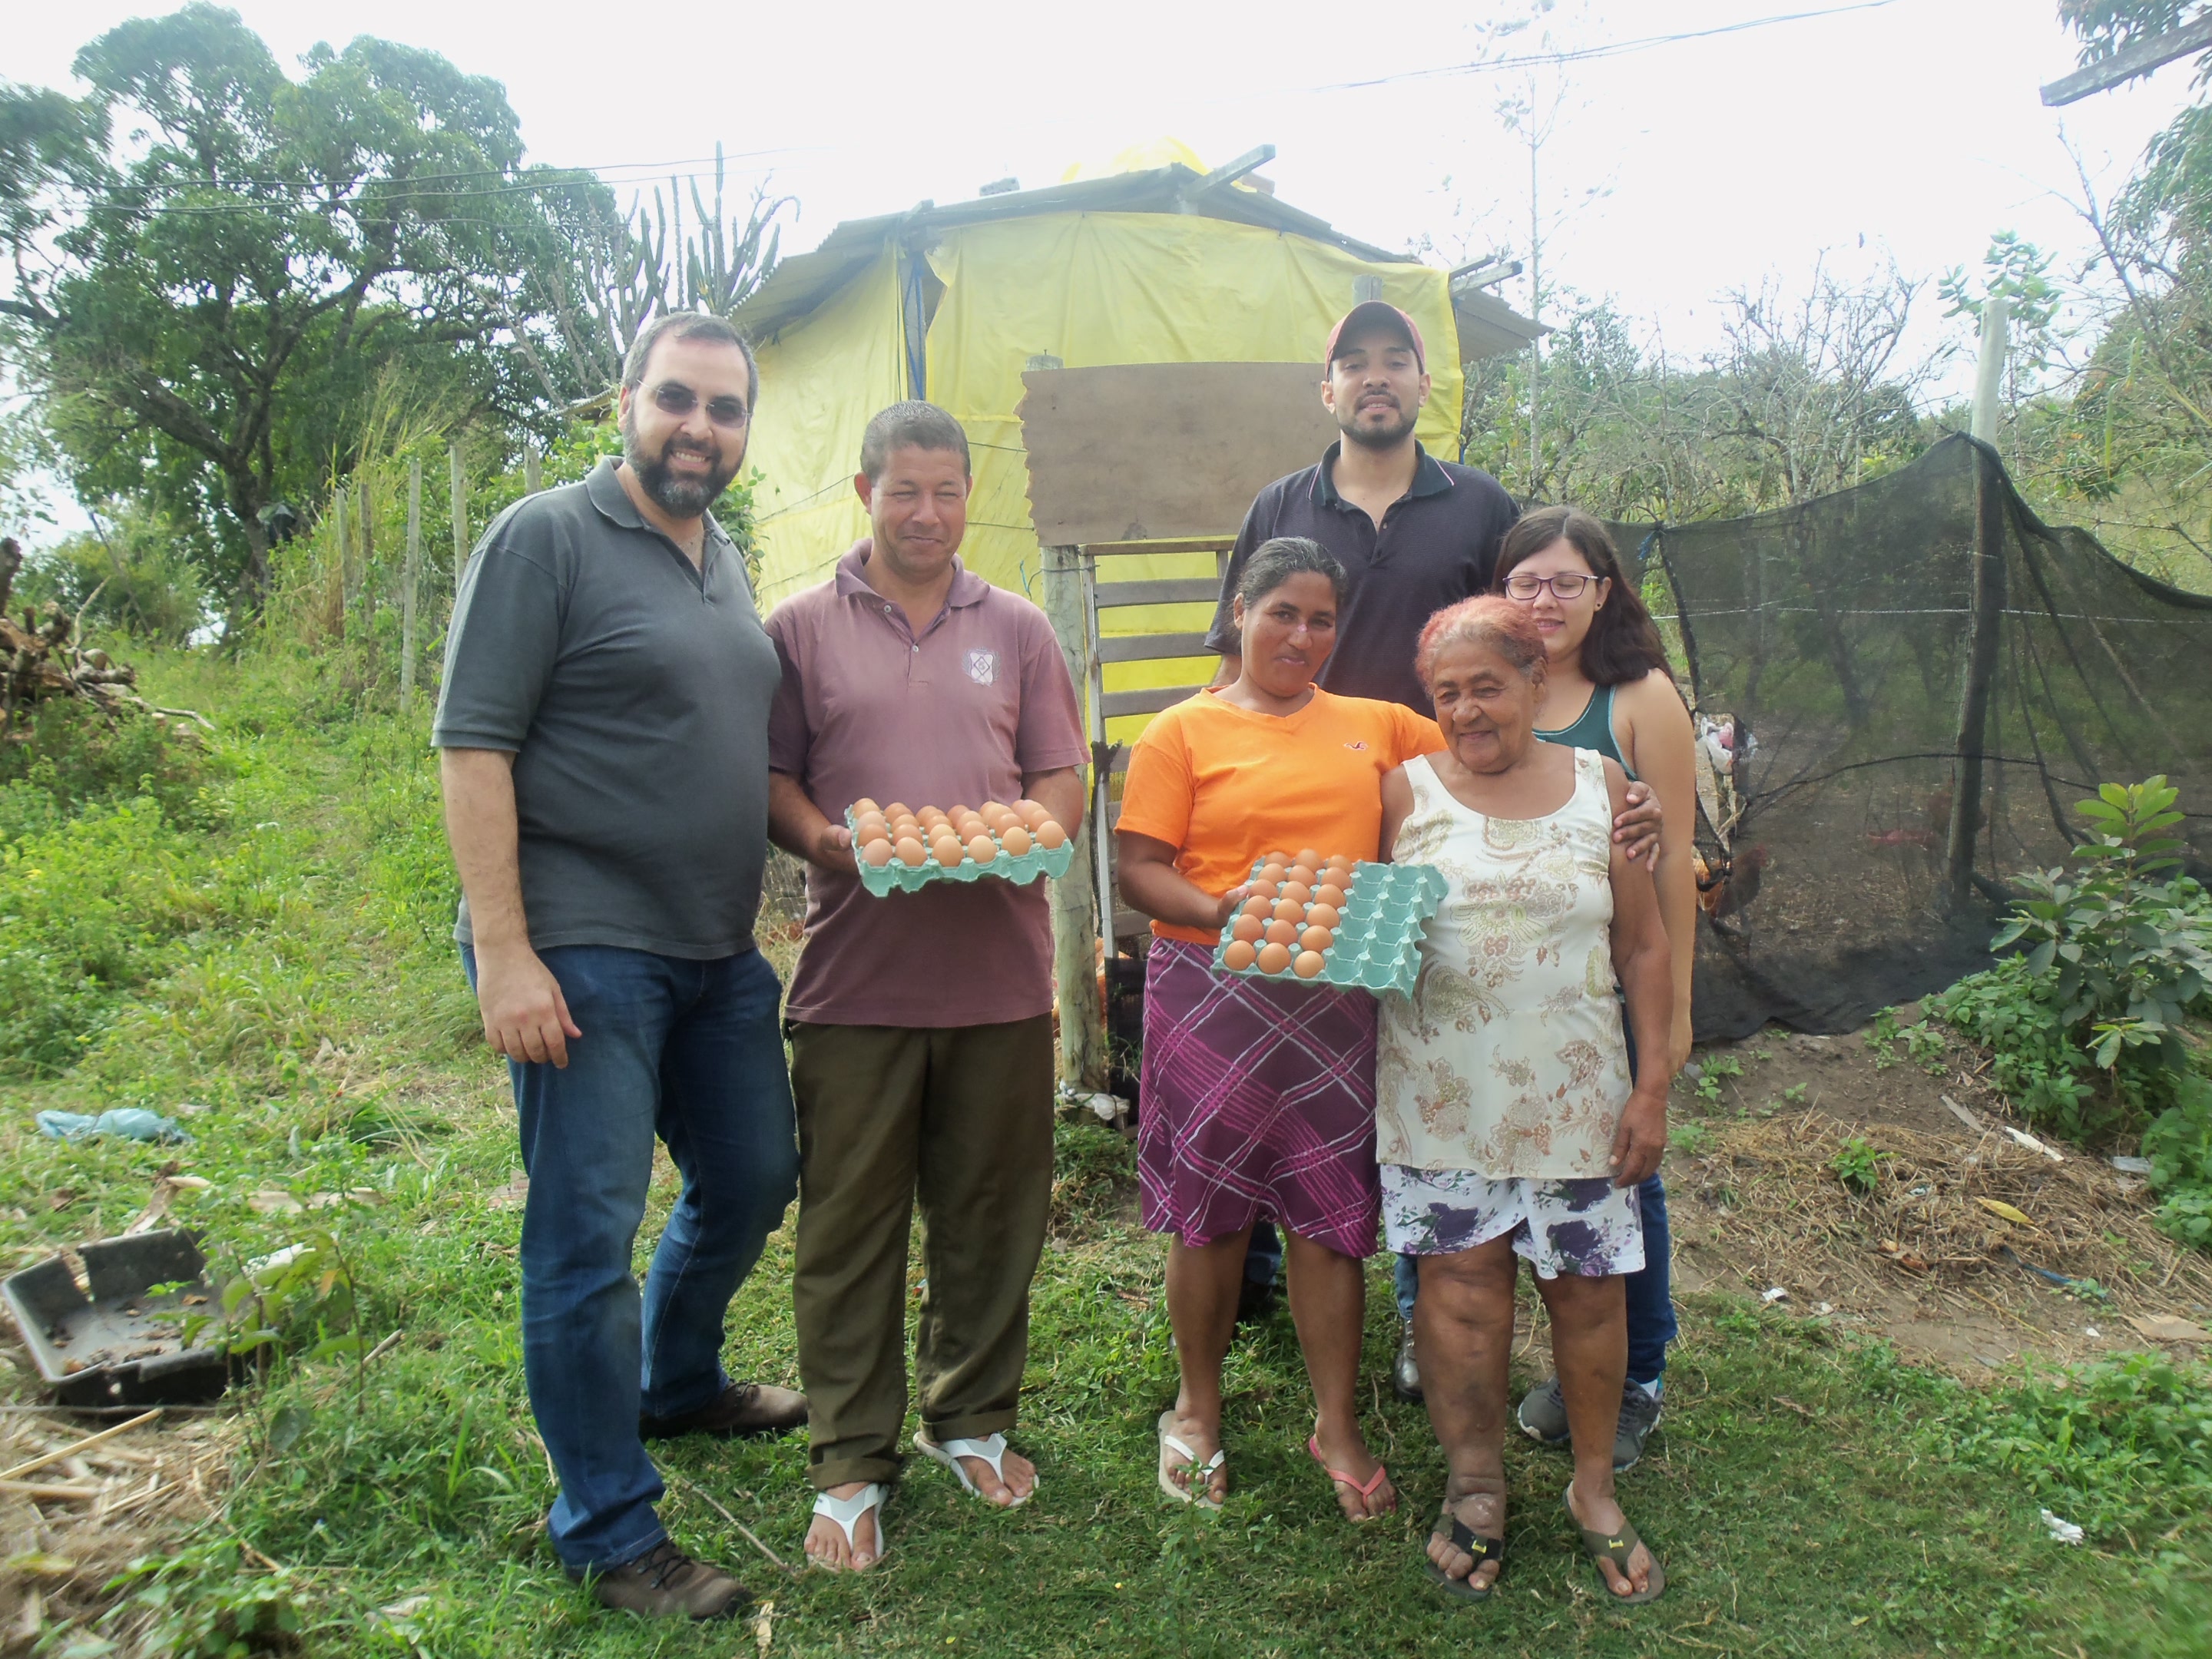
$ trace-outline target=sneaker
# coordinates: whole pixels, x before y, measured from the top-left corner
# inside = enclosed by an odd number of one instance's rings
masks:
[[[727,1618],[752,1600],[750,1592],[732,1576],[687,1556],[672,1540],[665,1540],[631,1562],[588,1577],[592,1593],[601,1606],[650,1617],[684,1617],[696,1621]]]
[[[1393,1392],[1400,1401],[1417,1404],[1425,1400],[1418,1368],[1413,1322],[1409,1320],[1402,1322],[1401,1340],[1392,1367]]]
[[[641,1414],[638,1423],[641,1439],[665,1440],[697,1432],[724,1439],[743,1436],[775,1435],[806,1425],[808,1419],[807,1397],[793,1390],[754,1383],[729,1382],[714,1401],[695,1412],[665,1417]]]
[[[1523,1432],[1547,1445],[1556,1446],[1569,1443],[1571,1434],[1561,1389],[1557,1375],[1553,1375],[1525,1396],[1516,1413],[1516,1419]]]
[[[1646,1442],[1662,1418],[1662,1403],[1634,1382],[1626,1382],[1624,1387],[1614,1446],[1614,1468],[1616,1474],[1632,1469],[1640,1460]],[[1569,1444],[1571,1434],[1559,1379],[1553,1375],[1523,1398],[1516,1418],[1524,1432],[1546,1444],[1556,1446]]]

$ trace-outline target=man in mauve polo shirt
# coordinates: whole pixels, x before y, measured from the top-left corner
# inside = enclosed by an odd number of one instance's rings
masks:
[[[770,836],[809,862],[806,934],[787,1003],[802,1163],[793,1290],[800,1370],[811,1404],[810,1478],[819,1492],[805,1548],[820,1565],[864,1570],[883,1556],[882,1500],[902,1465],[896,1443],[908,1402],[903,1332],[908,1232],[917,1197],[926,1226],[926,1274],[915,1344],[922,1427],[915,1448],[953,1468],[968,1492],[1000,1507],[1024,1501],[1035,1488],[1034,1466],[1006,1448],[1026,1358],[1028,1289],[1042,1248],[1052,1174],[1051,941],[1045,884],[986,877],[872,897],[860,884],[843,814],[857,799],[940,807],[1034,799],[1064,825],[1079,821],[1087,749],[1074,690],[1050,625],[1036,606],[969,573],[957,558],[970,483],[969,445],[957,420],[927,403],[900,403],[869,422],[856,483],[873,532],[842,558],[832,580],[783,601],[768,620],[783,674],[769,722]]]

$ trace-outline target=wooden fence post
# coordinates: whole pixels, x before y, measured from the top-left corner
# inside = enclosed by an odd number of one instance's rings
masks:
[[[347,506],[349,492],[341,485],[334,491],[332,501],[332,520],[339,567],[340,601],[338,617],[339,637],[343,637],[350,615],[353,599],[353,572],[351,543],[347,523]]]
[[[526,484],[526,493],[533,495],[542,490],[542,463],[538,449],[534,442],[527,442],[526,446],[524,460]]]
[[[361,551],[360,578],[357,592],[361,614],[361,629],[363,640],[373,640],[376,595],[372,578],[374,555],[373,519],[369,481],[365,474],[357,477],[358,540]]]
[[[402,572],[400,700],[403,708],[410,708],[414,692],[416,645],[416,607],[421,554],[422,464],[418,455],[410,459],[406,550]]]
[[[1074,853],[1065,874],[1052,880],[1050,900],[1054,945],[1054,975],[1059,997],[1059,1077],[1064,1086],[1097,1090],[1105,1085],[1103,1014],[1099,992],[1098,944],[1100,922],[1094,911],[1091,816],[1087,808],[1068,826]],[[1071,545],[1042,548],[1044,607],[1079,697],[1089,681],[1088,633],[1079,549]]]
[[[1984,823],[1983,801],[1989,720],[2002,629],[2007,584],[2005,479],[1996,450],[2000,391],[2007,350],[2007,301],[1997,296],[1984,303],[1972,434],[1990,449],[1977,453],[1972,595],[1968,656],[1963,679],[1955,752],[1958,757],[1946,851],[1949,896],[1954,902],[1966,901],[1972,889],[1974,845]]]
[[[463,576],[469,556],[470,543],[467,519],[466,484],[460,453],[457,444],[448,444],[448,453],[454,581],[457,592]]]

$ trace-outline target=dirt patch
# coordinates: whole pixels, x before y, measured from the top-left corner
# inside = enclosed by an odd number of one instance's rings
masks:
[[[172,1411],[158,1420],[39,1468],[0,1492],[0,1652],[27,1652],[40,1634],[64,1619],[94,1614],[109,1604],[101,1589],[132,1558],[158,1548],[186,1525],[216,1514],[243,1429],[230,1415]],[[0,1418],[0,1469],[43,1458],[122,1419],[12,1407]]]
[[[1679,1285],[1685,1290],[1723,1289],[1774,1299],[1785,1308],[1887,1338],[1907,1358],[1975,1379],[2027,1356],[2064,1362],[2156,1346],[2132,1322],[2170,1315],[2202,1325],[2212,1320],[2212,1259],[2182,1249],[2152,1226],[2145,1184],[2077,1148],[2049,1143],[2057,1159],[2007,1135],[2025,1127],[1983,1079],[1986,1057],[1940,1027],[1914,1031],[1917,1011],[1900,1011],[1894,1041],[1881,1028],[1844,1036],[1805,1038],[1774,1030],[1699,1053],[1700,1077],[1679,1081],[1672,1104],[1675,1142],[1666,1164]],[[1854,1159],[1869,1177],[1854,1185],[1836,1167]]]

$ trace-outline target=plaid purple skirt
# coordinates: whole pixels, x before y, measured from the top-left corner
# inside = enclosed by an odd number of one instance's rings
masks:
[[[1232,1235],[1264,1216],[1347,1256],[1365,1258],[1376,1249],[1380,1197],[1375,1152],[1376,1005],[1367,993],[1216,974],[1209,948],[1156,937],[1150,948],[1144,1014],[1139,1166],[1145,1226],[1198,1247]]]

